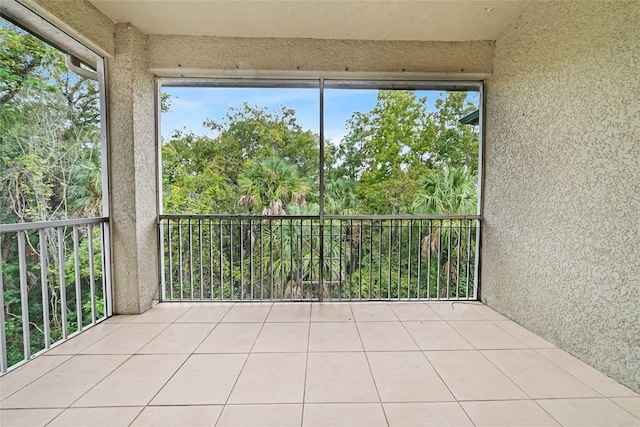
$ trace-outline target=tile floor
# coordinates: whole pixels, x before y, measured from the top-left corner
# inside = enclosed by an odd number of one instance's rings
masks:
[[[357,302],[351,303],[162,303],[140,316],[115,316],[0,378],[0,426],[135,426],[154,425],[177,426],[494,426],[531,426],[554,425],[579,426],[640,426],[640,396],[485,306],[477,303],[413,302]]]

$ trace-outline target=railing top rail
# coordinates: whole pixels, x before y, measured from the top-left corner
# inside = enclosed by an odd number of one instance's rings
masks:
[[[178,220],[199,219],[230,220],[315,220],[319,219],[319,215],[261,215],[239,214],[164,214],[159,216],[159,220]],[[374,221],[389,220],[477,220],[481,219],[481,215],[325,215],[323,220],[370,220]]]
[[[28,223],[4,224],[0,224],[0,233],[22,231],[50,228],[84,225],[107,222],[110,220],[106,217],[98,217],[94,218],[82,218],[66,220],[30,222]]]

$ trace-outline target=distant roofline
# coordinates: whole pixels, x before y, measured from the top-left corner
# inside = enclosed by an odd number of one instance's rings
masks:
[[[479,109],[459,119],[459,123],[464,124],[474,125],[478,125],[479,123]]]

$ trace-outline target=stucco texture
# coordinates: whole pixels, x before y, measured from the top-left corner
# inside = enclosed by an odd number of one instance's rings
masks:
[[[87,1],[69,0],[20,0],[25,4],[46,18],[56,23],[59,27],[97,52],[103,55],[112,56],[115,52],[115,34],[114,25],[110,20]]]
[[[479,75],[486,76],[491,72],[491,63],[493,52],[493,41],[452,42],[388,41],[352,40],[252,38],[238,38],[149,35],[147,56],[150,69],[158,75],[177,75],[194,76],[212,74],[220,75],[221,71],[230,71],[240,75],[249,75],[253,73],[268,73],[291,72],[299,75],[310,71],[315,77],[330,73],[354,74],[372,72],[379,76],[386,73],[407,74],[417,73],[472,78]]]
[[[138,314],[150,308],[153,298],[157,298],[158,284],[157,189],[155,122],[154,76],[146,70],[145,53],[145,36],[129,24],[116,24],[116,34],[117,48],[115,58],[108,61],[109,91],[109,125],[110,193],[112,244],[114,312],[118,314]]]
[[[486,81],[486,124],[484,212],[481,289],[482,298],[487,304],[636,391],[640,390],[640,73],[640,2],[577,1],[573,2],[538,2],[524,12],[520,19],[496,41],[492,77]]]

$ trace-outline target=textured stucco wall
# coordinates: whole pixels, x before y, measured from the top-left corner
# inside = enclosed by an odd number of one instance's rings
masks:
[[[636,391],[640,389],[640,2],[579,1],[575,2],[537,2],[518,21],[495,42],[494,74],[486,84],[486,162],[482,270],[482,296],[486,303]]]
[[[114,24],[96,8],[86,0],[19,0],[24,4],[55,24],[68,33],[84,43],[98,53],[110,56],[115,53],[115,41]]]
[[[148,58],[149,68],[159,75],[218,75],[228,71],[238,75],[292,73],[298,75],[306,73],[316,76],[328,73],[355,74],[363,73],[428,74],[442,76],[454,76],[461,79],[483,77],[490,73],[493,51],[493,41],[463,42],[376,41],[348,40],[234,38],[182,36],[150,35],[148,41]]]
[[[145,59],[145,36],[133,27],[126,24],[116,24],[116,56],[108,61],[109,93],[110,200],[112,224],[113,286],[115,313],[124,314],[140,313],[149,308],[158,291],[158,244],[156,223],[157,215],[157,186],[155,125],[154,76],[147,71]]]

